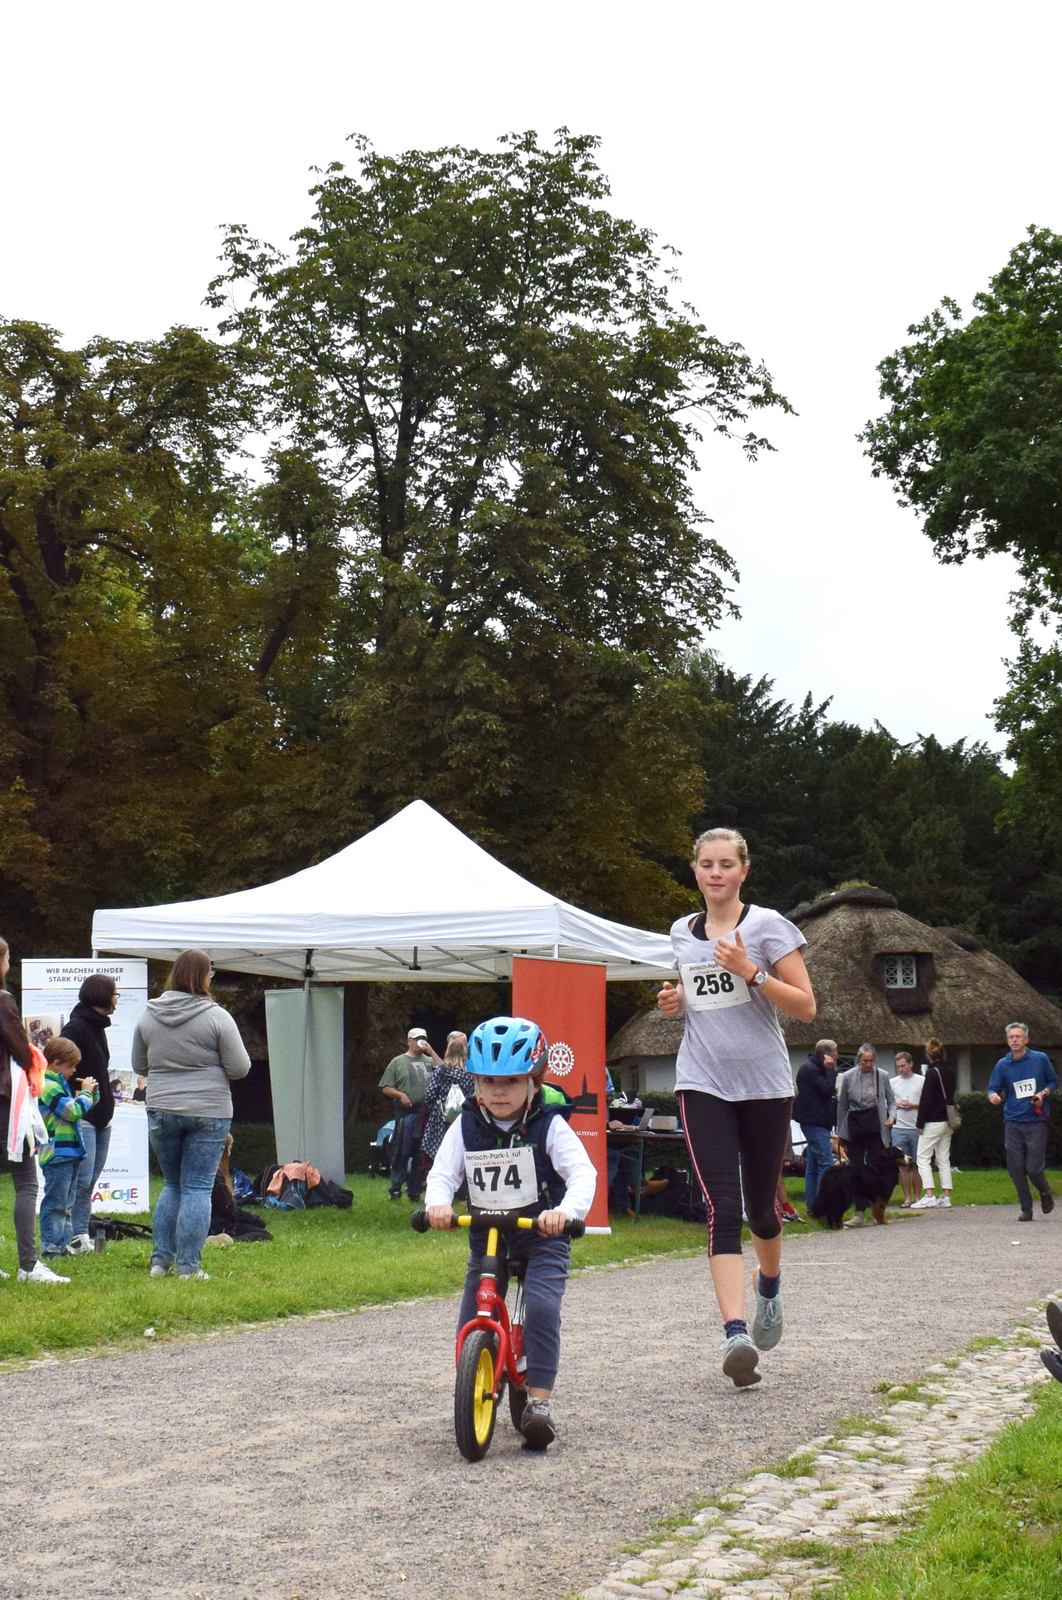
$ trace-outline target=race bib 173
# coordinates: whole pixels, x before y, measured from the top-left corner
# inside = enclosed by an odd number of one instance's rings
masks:
[[[465,1168],[471,1202],[477,1210],[509,1211],[522,1209],[535,1204],[539,1197],[533,1150],[525,1145],[499,1150],[465,1152]]]
[[[686,1006],[693,1012],[727,1008],[748,1003],[751,998],[746,981],[711,961],[682,964],[681,973]]]
[[[1036,1078],[1029,1078],[1021,1080],[1015,1080],[1013,1084],[1013,1088],[1016,1098],[1021,1099],[1031,1098],[1036,1092]]]

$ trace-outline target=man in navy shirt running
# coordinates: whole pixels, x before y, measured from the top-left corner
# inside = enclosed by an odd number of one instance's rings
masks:
[[[1005,1143],[1007,1168],[1016,1189],[1021,1207],[1019,1221],[1032,1221],[1032,1201],[1029,1178],[1039,1193],[1044,1215],[1054,1210],[1054,1199],[1045,1175],[1048,1099],[1059,1081],[1048,1055],[1028,1048],[1028,1027],[1022,1023],[1012,1023],[1005,1029],[1010,1052],[993,1068],[988,1090],[989,1099],[994,1105],[1004,1104]]]

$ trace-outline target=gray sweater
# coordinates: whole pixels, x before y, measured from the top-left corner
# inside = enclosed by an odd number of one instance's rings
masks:
[[[232,1016],[211,999],[171,989],[149,1002],[135,1029],[132,1044],[132,1064],[134,1072],[148,1076],[146,1110],[212,1118],[232,1118],[232,1104],[229,1082],[247,1076],[251,1063]]]

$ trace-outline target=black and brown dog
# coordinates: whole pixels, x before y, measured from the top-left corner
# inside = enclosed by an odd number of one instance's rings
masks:
[[[860,1210],[869,1210],[878,1224],[886,1224],[885,1211],[897,1187],[898,1169],[903,1160],[902,1152],[895,1148],[882,1146],[858,1173],[847,1161],[843,1161],[823,1173],[816,1196],[809,1214],[824,1223],[829,1229],[839,1230],[842,1226],[844,1215],[853,1205]]]

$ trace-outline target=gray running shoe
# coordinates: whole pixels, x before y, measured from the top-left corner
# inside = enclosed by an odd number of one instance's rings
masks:
[[[1048,1190],[1041,1192],[1040,1198],[1042,1211],[1044,1215],[1050,1214],[1056,1205],[1052,1191]]]
[[[526,1404],[521,1421],[521,1429],[527,1447],[533,1450],[546,1450],[556,1437],[549,1402],[538,1398],[530,1398]]]
[[[760,1351],[767,1351],[774,1348],[781,1339],[783,1331],[783,1313],[780,1293],[773,1298],[767,1299],[759,1292],[759,1273],[757,1272],[754,1281],[756,1300],[756,1310],[752,1333],[753,1342]]]
[[[736,1387],[747,1387],[759,1382],[762,1375],[757,1371],[758,1355],[756,1347],[748,1334],[736,1333],[725,1340],[723,1346],[723,1373],[732,1379]]]

